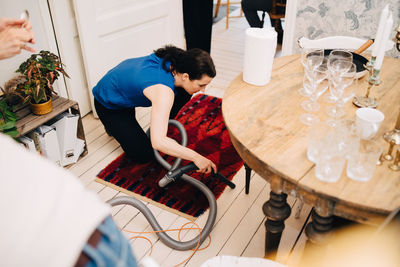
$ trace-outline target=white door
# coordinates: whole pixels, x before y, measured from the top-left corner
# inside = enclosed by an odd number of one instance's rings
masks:
[[[74,0],[74,6],[84,61],[90,95],[93,105],[93,98],[91,90],[105,73],[124,59],[145,55],[166,44],[173,44],[182,48],[184,43],[183,17],[181,0]]]
[[[47,50],[56,54],[58,54],[57,45],[52,26],[51,18],[46,0],[0,0],[0,17],[19,18],[21,13],[26,9],[30,15],[30,19],[35,35],[36,44],[33,46],[37,53],[41,50]],[[27,59],[32,53],[23,50],[22,53],[14,57],[0,61],[0,86],[3,86],[3,84],[18,73],[15,73],[21,63]],[[60,78],[54,83],[54,90],[64,97],[68,97],[64,80],[61,75]]]

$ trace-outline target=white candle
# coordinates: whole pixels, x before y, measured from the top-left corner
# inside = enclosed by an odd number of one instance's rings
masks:
[[[377,55],[376,61],[374,65],[374,69],[380,70],[381,68],[385,53],[386,49],[386,45],[389,39],[391,32],[391,31],[393,24],[393,18],[392,14],[390,14],[388,19],[387,19],[385,27],[382,38],[382,45],[381,45]]]
[[[382,44],[382,40],[383,34],[388,16],[389,14],[389,5],[387,4],[381,12],[379,24],[378,28],[374,42],[374,44],[371,55],[373,56],[377,56],[379,49],[380,51],[380,47]],[[383,44],[386,45],[386,43]]]

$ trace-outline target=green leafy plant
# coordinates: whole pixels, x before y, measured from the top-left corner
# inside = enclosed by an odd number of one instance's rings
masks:
[[[13,111],[15,106],[21,103],[24,98],[18,93],[17,88],[19,84],[25,82],[24,76],[18,75],[5,83],[4,87],[0,87],[2,94],[0,97],[0,131],[15,138],[18,134],[18,131],[16,127],[17,116],[15,112]]]
[[[25,76],[26,81],[23,83],[18,85],[17,90],[23,97],[24,95],[23,103],[29,102],[37,104],[47,102],[54,93],[53,86],[54,81],[62,74],[69,78],[68,74],[63,70],[63,65],[58,56],[48,51],[42,51],[37,54],[32,54],[26,61],[21,64],[16,72],[18,72]]]
[[[13,137],[16,137],[19,133],[16,127],[17,115],[12,111],[13,107],[14,106],[8,106],[7,101],[5,97],[0,98],[0,131],[4,133]]]
[[[0,87],[1,93],[2,91],[2,95],[1,97],[6,99],[8,106],[12,106],[17,105],[22,103],[24,99],[24,97],[17,89],[18,85],[24,83],[26,80],[24,76],[22,75],[18,75],[7,81],[4,85],[4,87]]]

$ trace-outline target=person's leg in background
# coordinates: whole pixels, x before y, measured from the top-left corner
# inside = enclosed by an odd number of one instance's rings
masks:
[[[186,42],[186,48],[187,50],[195,48],[199,48],[209,53],[211,49],[212,25],[213,23],[213,0],[183,0],[183,11],[184,27]],[[174,103],[170,113],[170,119],[174,118],[182,107],[190,100],[191,96],[183,88],[177,87],[177,93],[175,96]]]
[[[187,50],[194,48],[199,48],[209,53],[210,53],[212,28],[213,18],[212,14],[213,8],[213,0],[183,0],[183,10],[184,26],[186,41],[186,46]]]
[[[258,11],[270,12],[272,8],[272,1],[270,0],[242,0],[242,8],[246,19],[251,27],[254,27],[263,28],[263,21],[259,16],[257,12]]]
[[[250,26],[250,27],[254,27],[263,28],[264,24],[264,18],[261,19],[256,11],[261,11],[265,12],[270,13],[272,9],[272,0],[242,0],[242,8],[245,16]],[[270,19],[271,25],[273,27],[275,27],[278,34],[278,43],[282,43],[283,35],[283,31],[280,19],[278,21],[276,20]],[[284,13],[284,7],[283,10],[277,10],[281,13]],[[282,9],[281,6],[277,8]],[[274,26],[277,25],[277,27]]]
[[[138,163],[146,163],[154,159],[154,152],[150,140],[137,121],[135,117],[135,109],[128,109],[114,110],[108,109],[95,100],[95,105],[96,111],[107,132],[115,138],[129,158]]]

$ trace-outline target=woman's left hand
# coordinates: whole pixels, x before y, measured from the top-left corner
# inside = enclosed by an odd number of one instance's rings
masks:
[[[215,172],[213,173],[217,173],[217,169],[215,164],[210,160],[198,154],[198,155],[194,161],[193,160],[194,164],[200,169],[196,172],[206,173],[210,173],[212,169]]]

